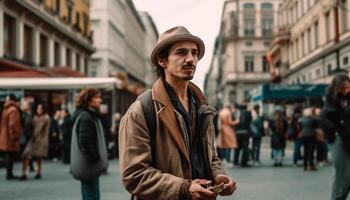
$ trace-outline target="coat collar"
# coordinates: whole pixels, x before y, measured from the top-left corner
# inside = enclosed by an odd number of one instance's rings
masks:
[[[189,153],[186,147],[185,143],[183,139],[181,130],[178,124],[178,120],[177,120],[175,112],[168,94],[164,85],[163,81],[160,77],[155,83],[152,88],[152,99],[157,102],[161,104],[163,107],[159,109],[157,113],[162,123],[166,126],[175,142],[178,147],[188,162],[190,162]],[[195,97],[198,101],[199,104],[207,105],[207,102],[204,96],[200,90],[197,86],[190,82],[189,86]]]

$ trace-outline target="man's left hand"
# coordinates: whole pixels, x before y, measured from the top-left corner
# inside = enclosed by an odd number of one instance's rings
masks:
[[[219,184],[223,182],[224,184],[224,190],[218,195],[224,196],[228,196],[233,194],[233,193],[236,189],[236,182],[232,179],[229,177],[225,175],[217,175],[215,178],[215,184]]]

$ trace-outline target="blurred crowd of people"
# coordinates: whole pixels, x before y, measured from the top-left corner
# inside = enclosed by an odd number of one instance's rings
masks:
[[[239,105],[233,105],[228,103],[220,110],[217,121],[217,148],[219,156],[228,168],[235,165],[245,167],[261,165],[260,158],[261,143],[263,137],[270,137],[271,158],[274,160],[273,166],[278,167],[283,165],[283,160],[288,141],[293,144],[293,162],[295,166],[303,166],[305,171],[313,171],[317,170],[316,165],[322,166],[329,163],[328,156],[328,145],[321,127],[319,118],[321,109],[317,107],[309,107],[303,108],[303,104],[297,104],[293,105],[292,113],[288,116],[285,106],[276,105],[271,116],[266,116],[262,115],[260,107],[258,104],[251,106],[246,103]]]
[[[53,116],[50,117],[44,105],[40,103],[34,104],[27,101],[18,99],[14,94],[9,94],[6,98],[2,110],[0,110],[1,115],[0,130],[0,150],[2,153],[0,156],[4,158],[6,169],[6,180],[12,180],[16,179],[21,180],[27,180],[29,172],[35,172],[34,179],[40,179],[42,171],[42,159],[50,159],[55,162],[60,161],[65,165],[70,164],[70,155],[72,131],[73,122],[69,110],[65,108],[59,109],[55,111]],[[107,118],[102,121],[104,131],[106,139],[106,144],[109,150],[109,157],[113,158],[118,156],[118,146],[117,135],[119,127],[119,122],[121,117],[120,113],[116,113],[110,123]],[[22,162],[22,176],[15,176],[13,173],[13,164],[19,160]]]

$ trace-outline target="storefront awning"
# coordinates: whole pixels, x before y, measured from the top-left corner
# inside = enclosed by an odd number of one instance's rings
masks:
[[[64,78],[54,78],[0,78],[0,88],[5,89],[26,89],[49,90],[73,89],[81,89],[85,87],[104,88],[111,88],[115,87],[117,88],[121,88],[121,81],[116,78],[107,78],[109,77],[103,78],[68,78],[70,77]]]
[[[328,85],[326,84],[295,84],[291,85],[283,84],[265,84],[260,86],[254,90],[250,93],[252,102],[253,101],[276,101],[283,100],[290,101],[298,99],[303,99],[321,97],[325,96],[326,89]]]

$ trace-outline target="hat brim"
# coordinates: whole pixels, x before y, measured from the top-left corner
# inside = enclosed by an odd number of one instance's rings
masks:
[[[152,52],[151,57],[152,64],[155,66],[159,66],[158,61],[159,55],[163,48],[176,42],[183,41],[191,41],[197,44],[199,53],[198,56],[198,60],[199,60],[204,56],[205,50],[205,46],[203,42],[200,38],[193,35],[185,34],[181,35],[177,35],[167,38],[167,39],[160,42],[156,45]]]

